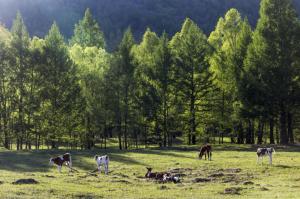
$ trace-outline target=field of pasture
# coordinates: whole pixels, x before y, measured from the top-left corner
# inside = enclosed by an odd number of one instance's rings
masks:
[[[106,198],[110,199],[117,198],[148,199],[152,198],[159,199],[168,198],[172,199],[181,198],[195,199],[202,198],[295,198],[300,198],[300,147],[275,147],[276,153],[273,159],[273,166],[269,166],[266,158],[263,165],[256,165],[256,147],[247,145],[213,145],[212,162],[197,159],[197,147],[181,147],[163,150],[155,148],[124,151],[115,150],[67,151],[62,150],[56,151],[45,150],[35,151],[12,151],[0,150],[0,198],[66,198]],[[181,183],[162,183],[145,179],[146,167],[152,167],[154,171],[168,171],[181,176]],[[58,173],[57,168],[48,164],[50,156],[60,155],[66,152],[71,152],[74,168],[79,171],[68,174],[67,168],[63,166],[62,173]],[[110,157],[110,172],[108,176],[90,173],[97,168],[92,156],[96,154],[103,155],[107,153]],[[14,184],[18,179],[34,179],[38,184]]]

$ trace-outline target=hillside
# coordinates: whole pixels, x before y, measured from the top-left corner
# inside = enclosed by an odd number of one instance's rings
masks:
[[[68,38],[72,35],[74,25],[82,16],[86,8],[90,7],[105,33],[109,48],[115,47],[123,31],[126,27],[131,26],[137,39],[139,39],[142,34],[148,26],[155,31],[161,33],[165,29],[170,35],[179,30],[184,17],[189,17],[196,21],[207,34],[213,29],[219,17],[223,15],[229,8],[233,7],[238,9],[243,15],[248,17],[250,23],[254,26],[258,17],[259,0],[125,0],[65,0],[0,0],[0,21],[8,27],[10,27],[17,11],[20,10],[31,35],[43,36],[48,30],[53,21],[57,21],[64,35]],[[300,8],[300,0],[294,0],[297,8]]]

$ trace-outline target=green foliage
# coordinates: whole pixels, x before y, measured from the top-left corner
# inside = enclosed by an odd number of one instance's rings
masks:
[[[190,144],[211,141],[212,137],[220,136],[220,141],[229,136],[233,142],[254,144],[256,138],[259,145],[265,142],[276,143],[292,143],[299,133],[300,69],[300,23],[290,0],[263,0],[261,4],[260,19],[253,34],[247,18],[243,18],[243,12],[232,8],[219,21],[208,39],[196,22],[188,18],[184,22],[180,31],[170,40],[164,31],[153,31],[161,28],[148,28],[143,34],[136,26],[139,22],[130,23],[133,29],[129,28],[125,31],[117,49],[109,54],[105,49],[104,35],[95,19],[100,17],[97,12],[94,19],[88,8],[85,15],[76,25],[69,47],[55,22],[44,38],[30,37],[20,13],[18,13],[10,33],[0,25],[0,137],[4,147],[10,150],[16,144],[16,149],[31,149],[33,144],[37,149],[43,144],[50,148],[65,146],[90,149],[100,146],[106,148],[108,140],[118,141],[119,149],[137,148],[141,145],[149,146],[154,144],[162,147],[171,146],[183,140]],[[169,4],[167,0],[158,4],[142,2],[147,8],[156,9],[156,5]],[[116,44],[124,27],[115,35],[108,34],[109,41],[113,37]],[[143,35],[141,42],[135,44],[134,35]],[[174,6],[181,5],[185,8],[183,3],[176,0]],[[165,24],[168,19],[163,17],[158,19]],[[189,9],[198,3],[191,1]],[[78,16],[69,15],[70,18],[78,20]],[[214,0],[206,4],[216,4]],[[58,1],[52,4],[59,5]],[[107,26],[105,22],[101,25]]]
[[[281,143],[288,143],[290,138],[288,136],[286,122],[288,114],[292,114],[292,108],[295,104],[294,99],[298,98],[299,92],[293,92],[299,89],[299,84],[295,81],[299,76],[299,37],[300,23],[295,11],[290,0],[265,0],[261,2],[260,17],[254,34],[253,41],[248,50],[247,59],[245,60],[246,68],[244,83],[241,88],[243,96],[244,105],[254,107],[254,111],[260,116],[267,118],[271,118],[275,117],[279,114],[280,123]]]
[[[60,34],[58,26],[54,23],[49,31],[48,35],[45,38],[45,43],[43,51],[43,57],[44,61],[41,68],[39,70],[41,77],[43,80],[42,93],[43,101],[42,111],[46,122],[43,125],[43,130],[47,132],[50,140],[52,143],[52,147],[56,147],[55,141],[63,134],[69,133],[67,128],[68,122],[73,121],[69,117],[73,117],[72,111],[77,99],[78,91],[76,72],[74,65],[69,56],[68,50],[62,35]]]
[[[92,16],[92,15],[89,8],[85,12],[84,18],[78,22],[79,23],[75,25],[74,34],[74,35],[71,40],[71,45],[78,44],[82,46],[83,47],[94,47],[103,48],[105,47],[105,43],[104,36],[103,32],[101,31],[97,22]]]
[[[182,27],[181,31],[174,36],[171,41],[171,49],[174,61],[175,80],[177,89],[177,95],[179,95],[184,106],[184,110],[181,114],[185,114],[186,123],[189,124],[188,131],[188,140],[189,144],[196,143],[196,132],[199,122],[196,114],[200,112],[205,99],[205,98],[212,88],[212,75],[209,70],[208,57],[211,51],[211,50],[206,37],[199,27],[190,19],[186,19]]]

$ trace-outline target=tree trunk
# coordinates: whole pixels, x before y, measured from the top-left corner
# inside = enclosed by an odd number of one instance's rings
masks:
[[[280,111],[280,144],[288,144],[288,137],[287,133],[286,118],[287,120],[286,114],[286,110],[283,104],[281,104]]]
[[[195,105],[195,99],[194,92],[191,97],[190,112],[191,117],[190,120],[190,128],[189,141],[189,145],[192,144],[196,144],[196,126]]]
[[[259,145],[263,143],[263,132],[264,126],[262,120],[260,119],[259,121],[257,135],[258,137],[257,144],[259,144]]]
[[[270,144],[275,144],[274,137],[274,121],[273,117],[271,117],[269,122],[270,132]]]
[[[288,112],[288,118],[287,116],[288,124],[288,135],[289,141],[290,143],[294,143],[294,139],[293,126],[293,116],[291,112]]]
[[[252,124],[250,119],[248,119],[248,125],[246,137],[246,144],[252,144],[251,138],[252,134]]]
[[[238,124],[237,132],[238,130],[238,144],[244,144],[244,137],[243,126],[241,122]]]

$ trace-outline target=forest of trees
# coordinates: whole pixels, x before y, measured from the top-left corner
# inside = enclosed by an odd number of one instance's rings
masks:
[[[223,16],[231,8],[236,8],[242,15],[247,17],[252,27],[255,27],[257,22],[260,0],[54,0],[0,0],[0,21],[10,28],[15,17],[15,13],[19,10],[22,14],[25,23],[31,36],[45,37],[53,21],[56,21],[62,34],[68,39],[72,37],[74,25],[82,16],[86,8],[90,8],[94,18],[96,19],[104,33],[107,45],[106,49],[110,52],[114,51],[121,40],[124,31],[129,25],[131,28],[136,41],[140,42],[144,32],[148,26],[155,32],[160,35],[165,31],[170,35],[174,35],[180,28],[182,22],[187,17],[191,18],[194,22],[200,26],[204,33],[208,35],[214,29],[219,17]],[[292,0],[295,7],[300,12],[300,0]]]
[[[252,29],[247,18],[240,14],[237,9],[231,9],[219,19],[213,31],[207,36],[191,18],[186,18],[179,32],[173,35],[163,32],[159,35],[148,27],[140,42],[136,42],[132,28],[128,27],[115,51],[109,52],[103,32],[88,8],[83,18],[76,23],[73,36],[67,42],[55,21],[44,38],[30,37],[20,12],[16,16],[10,31],[0,26],[0,144],[9,149],[38,149],[42,146],[53,148],[64,146],[74,148],[91,149],[96,146],[106,147],[108,139],[117,141],[119,149],[125,149],[153,144],[162,147],[172,146],[176,138],[180,137],[189,145],[211,141],[216,138],[222,143],[224,137],[231,138],[231,142],[241,144],[288,144],[296,142],[300,137],[300,21],[291,0],[262,0],[256,29]]]

